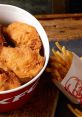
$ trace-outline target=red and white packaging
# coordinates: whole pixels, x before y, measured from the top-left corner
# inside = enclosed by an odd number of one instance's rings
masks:
[[[60,82],[55,79],[53,79],[53,81],[58,88],[70,99],[73,103],[78,104],[80,103],[81,105],[82,101],[82,59],[81,61],[80,57],[78,57],[74,52],[73,55],[72,63],[68,72],[62,81]]]
[[[49,57],[49,53],[50,51],[48,38],[45,31],[44,30],[42,26],[36,18],[28,12],[20,8],[10,5],[4,4],[0,4],[0,24],[9,24],[13,22],[18,21],[26,23],[35,27],[39,35],[43,45],[44,51],[45,62],[43,67],[39,73],[31,80],[23,85],[14,89],[9,90],[0,92],[0,112],[5,112],[18,109],[19,108],[24,104],[31,99],[31,97],[33,94],[40,78],[40,77],[44,71],[48,63]]]

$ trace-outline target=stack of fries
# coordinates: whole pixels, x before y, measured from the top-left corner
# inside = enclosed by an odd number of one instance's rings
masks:
[[[47,69],[47,71],[51,73],[53,77],[52,81],[53,79],[53,82],[55,78],[56,80],[61,82],[63,80],[67,73],[70,68],[71,64],[72,64],[73,54],[72,52],[67,50],[64,46],[61,46],[57,41],[55,44],[59,50],[55,51],[56,50],[52,49],[53,54],[50,58],[49,65]],[[79,109],[75,108],[74,108],[69,104],[67,105],[71,112],[77,117],[82,117],[82,113]],[[81,58],[82,60],[82,57]]]
[[[49,73],[50,71],[53,77],[54,78],[59,81],[60,81],[64,78],[68,71],[71,65],[73,56],[72,52],[71,52],[67,50],[66,49],[63,45],[62,47],[57,41],[55,44],[59,50],[60,51],[54,51],[56,50],[52,49],[53,55],[50,57],[49,68],[47,68],[47,70]]]

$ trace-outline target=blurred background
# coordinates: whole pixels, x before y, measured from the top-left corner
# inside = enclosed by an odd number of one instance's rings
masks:
[[[0,4],[9,4],[13,5],[18,6],[28,11],[33,14],[47,14],[62,13],[78,13],[82,12],[82,0],[0,0]]]

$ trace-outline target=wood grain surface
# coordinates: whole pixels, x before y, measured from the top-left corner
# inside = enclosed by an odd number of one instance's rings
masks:
[[[41,21],[40,22],[43,26],[45,30],[48,35],[48,38],[51,40],[67,40],[74,39],[78,39],[82,38],[82,14],[65,14],[59,15],[60,14],[56,15],[47,15],[43,16],[45,15],[39,15],[35,17],[37,18]]]

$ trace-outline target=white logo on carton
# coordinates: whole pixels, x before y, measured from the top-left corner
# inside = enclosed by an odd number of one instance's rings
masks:
[[[20,94],[16,96],[9,98],[1,100],[0,99],[0,104],[7,104],[12,102],[16,102],[16,101],[20,100],[20,98],[24,96],[32,91],[34,91],[32,90],[36,87],[37,83],[37,80],[36,82],[31,88]]]
[[[65,85],[65,89],[70,93],[72,93],[70,94],[77,98],[81,103],[82,101],[82,81],[78,78],[74,76],[70,78],[69,78],[66,83]]]

